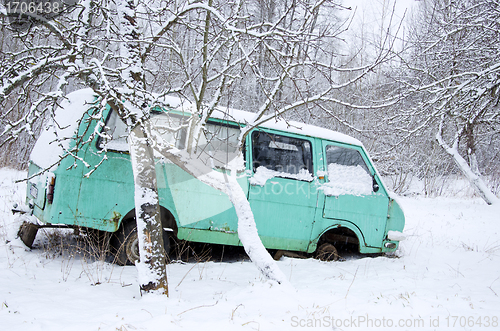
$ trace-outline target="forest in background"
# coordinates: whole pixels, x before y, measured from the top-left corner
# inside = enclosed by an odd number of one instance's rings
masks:
[[[271,22],[282,16],[288,19],[279,21],[285,31],[303,23],[301,17],[312,11],[315,20],[307,27],[320,33],[302,36],[304,48],[296,52],[306,62],[333,64],[336,72],[324,80],[324,71],[310,67],[298,70],[295,79],[284,82],[269,112],[292,103],[298,98],[313,95],[329,84],[337,86],[329,103],[314,101],[281,116],[346,133],[361,140],[370,153],[382,175],[392,179],[388,182],[397,193],[406,193],[413,178],[425,183],[424,190],[427,195],[439,195],[445,180],[461,174],[452,156],[445,148],[455,149],[467,163],[473,173],[481,175],[495,195],[500,191],[500,112],[498,107],[500,79],[499,47],[500,21],[500,2],[490,0],[433,0],[419,1],[400,24],[394,20],[387,26],[381,25],[380,34],[367,34],[356,40],[349,38],[350,21],[344,14],[350,10],[337,1],[321,1],[321,8],[313,0],[291,1],[253,0],[244,2],[247,19],[256,23]],[[61,82],[55,66],[54,74],[37,76],[2,100],[1,131],[10,133],[0,135],[0,166],[25,170],[30,152],[48,115],[42,111],[33,112],[31,117],[21,116],[27,109],[46,102],[45,108],[58,103],[56,99],[42,99]],[[18,77],[22,61],[29,61],[38,56],[49,55],[61,47],[52,30],[39,27],[23,30],[9,28],[9,18],[3,16],[0,37],[1,85]],[[266,99],[271,82],[250,73],[255,71],[270,77],[281,63],[275,59],[275,50],[260,44],[253,54],[254,67],[242,66],[230,85],[231,91],[220,100],[220,106],[255,112]],[[167,47],[156,50],[149,60],[145,80],[151,92],[168,90],[190,98],[186,81],[185,63],[180,63],[176,51]],[[183,59],[190,60],[192,67],[204,60],[196,56],[204,41],[198,27],[204,27],[205,13],[192,12],[186,24],[179,24],[168,37],[182,46]],[[225,57],[215,44],[210,46],[213,53],[214,71],[225,71]],[[69,80],[63,87],[65,94],[84,87],[78,80]],[[284,53],[288,44],[275,40],[272,46]],[[214,6],[224,11],[225,1],[209,1]],[[105,35],[107,26],[102,26],[91,33]],[[359,78],[359,69],[373,66],[370,71]],[[283,16],[283,10],[297,9],[295,15]],[[118,66],[117,61],[110,57],[105,66]],[[191,76],[196,78],[204,74],[201,68]],[[391,17],[390,0],[384,15]],[[100,52],[98,42],[90,52]],[[209,37],[217,42],[215,34]]]

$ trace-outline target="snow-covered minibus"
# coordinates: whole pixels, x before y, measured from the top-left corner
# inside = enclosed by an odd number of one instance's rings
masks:
[[[335,247],[348,243],[357,247],[360,253],[375,253],[392,252],[397,249],[405,221],[402,209],[389,193],[361,142],[349,136],[322,128],[289,121],[273,120],[255,128],[247,135],[243,152],[244,167],[237,180],[247,196],[254,215],[260,239],[267,249],[323,258],[337,257]],[[56,115],[57,125],[44,131],[34,147],[29,164],[26,201],[30,212],[38,219],[38,224],[23,225],[19,233],[27,245],[32,245],[37,227],[54,225],[96,230],[110,234],[111,250],[119,264],[130,264],[138,259],[134,204],[134,186],[131,162],[126,141],[126,127],[117,115],[109,108],[104,111],[105,124],[100,134],[70,157],[60,159],[60,155],[72,150],[75,140],[66,141],[67,146],[56,142],[54,129],[78,133],[83,141],[91,137],[91,132],[86,132],[89,118],[76,127],[80,115],[92,105],[92,94],[88,89],[72,93]],[[239,246],[236,211],[226,195],[199,180],[171,162],[159,157],[156,161],[156,173],[162,216],[166,249],[171,250],[173,242],[182,241]],[[233,110],[213,114],[208,122],[203,137],[206,147],[217,150],[217,143],[223,143],[227,158],[238,151],[235,146],[241,129],[256,114]],[[182,120],[182,114],[172,101],[172,109],[153,112],[150,119],[153,127],[161,128],[163,123]],[[186,131],[180,127],[175,133],[165,132],[182,149]],[[216,171],[218,164],[211,164]]]

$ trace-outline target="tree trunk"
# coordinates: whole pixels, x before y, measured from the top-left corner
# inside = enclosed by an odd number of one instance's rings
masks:
[[[474,172],[466,161],[458,152],[457,147],[450,147],[443,139],[440,131],[436,136],[436,138],[441,147],[451,156],[452,156],[456,164],[472,185],[475,190],[488,205],[496,204],[499,200],[488,188],[484,182],[479,175]]]
[[[248,256],[262,274],[269,279],[278,282],[279,284],[288,283],[286,278],[262,243],[258,234],[257,228],[251,208],[248,200],[246,194],[236,180],[237,171],[233,170],[230,176],[226,172],[222,173],[208,168],[203,169],[199,168],[200,164],[196,162],[189,162],[189,158],[183,158],[178,154],[173,154],[167,149],[158,149],[158,152],[178,166],[202,182],[222,192],[228,196],[235,209],[238,219],[238,236]]]
[[[138,270],[141,294],[145,292],[156,292],[168,295],[168,287],[166,267],[166,258],[163,246],[163,230],[161,224],[161,218],[158,193],[157,189],[155,165],[153,149],[149,143],[145,131],[146,128],[144,124],[138,124],[132,131],[128,139],[129,143],[131,160],[133,169],[135,188],[135,206],[138,238],[139,244],[140,261],[136,263]]]
[[[259,236],[251,207],[244,191],[233,176],[226,177],[227,195],[234,206],[238,217],[238,236],[247,254],[251,260],[266,278],[276,281],[280,284],[287,283],[285,276],[264,246]]]

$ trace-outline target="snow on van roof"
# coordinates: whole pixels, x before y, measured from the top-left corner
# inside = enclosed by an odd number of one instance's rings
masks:
[[[358,139],[339,132],[312,125],[294,121],[286,121],[282,119],[274,118],[258,126],[261,127],[283,131],[335,141],[358,146],[364,146]],[[225,108],[219,107],[212,115],[213,118],[228,120],[244,124],[250,123],[254,121],[256,116],[256,113],[230,108]],[[170,107],[181,111],[190,112],[193,106],[190,102],[175,97],[169,96],[162,100],[171,106]]]
[[[35,145],[30,158],[34,163],[43,168],[48,168],[57,163],[66,152],[69,146],[71,139],[60,139],[62,138],[72,138],[78,129],[77,125],[79,120],[88,109],[90,104],[95,100],[95,95],[92,89],[89,88],[71,92],[56,110],[54,118],[49,121],[43,130]],[[342,133],[315,126],[293,121],[288,121],[274,118],[259,126],[262,127],[330,140],[358,146],[362,146],[362,143],[357,139]],[[255,120],[256,114],[250,112],[229,108],[223,108],[219,107],[212,116],[214,118],[233,121],[244,124],[250,123]],[[187,100],[172,96],[163,96],[162,102],[177,110],[191,113],[194,108],[193,104]]]
[[[73,92],[67,95],[65,100],[61,104],[55,111],[54,118],[50,120],[44,127],[31,153],[30,158],[35,164],[44,169],[48,169],[57,163],[66,152],[73,137],[78,129],[78,122],[89,108],[89,104],[95,100],[95,96],[92,89],[88,88]]]
[[[335,141],[358,146],[362,146],[362,143],[358,139],[339,132],[316,126],[295,121],[285,121],[284,119],[274,118],[258,126],[261,127],[268,128],[288,132]],[[240,123],[250,123],[255,120],[256,114],[249,112],[234,109],[224,110],[219,109],[215,112],[213,117],[222,119],[235,118],[236,121]]]

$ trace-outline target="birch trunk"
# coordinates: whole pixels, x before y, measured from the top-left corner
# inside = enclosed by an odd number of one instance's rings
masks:
[[[166,258],[163,246],[163,230],[161,226],[161,218],[158,193],[157,192],[156,174],[153,149],[149,143],[145,132],[145,128],[143,124],[138,124],[131,132],[128,139],[133,170],[135,189],[135,205],[137,229],[139,247],[140,261],[136,263],[138,270],[141,294],[145,292],[156,292],[168,295],[168,287],[166,265]]]
[[[225,172],[212,171],[212,169],[200,168],[200,164],[196,162],[190,162],[190,157],[182,157],[178,154],[173,154],[167,149],[157,149],[158,152],[178,166],[202,182],[214,188],[227,195],[234,207],[238,218],[238,236],[248,256],[260,272],[267,278],[282,284],[288,282],[285,276],[264,246],[259,236],[253,213],[246,195],[236,179],[237,170],[233,169],[229,175]],[[197,159],[195,154],[194,159]]]
[[[238,236],[248,256],[261,273],[267,278],[275,281],[280,284],[287,283],[285,276],[264,246],[258,234],[257,228],[249,202],[244,191],[233,176],[226,177],[227,195],[235,208],[238,219]]]
[[[466,161],[458,152],[457,147],[451,147],[446,143],[442,137],[441,132],[436,135],[436,138],[441,147],[451,156],[459,168],[469,181],[472,185],[474,189],[488,205],[497,204],[499,200],[488,188],[485,183],[478,174],[474,173],[474,172]]]

